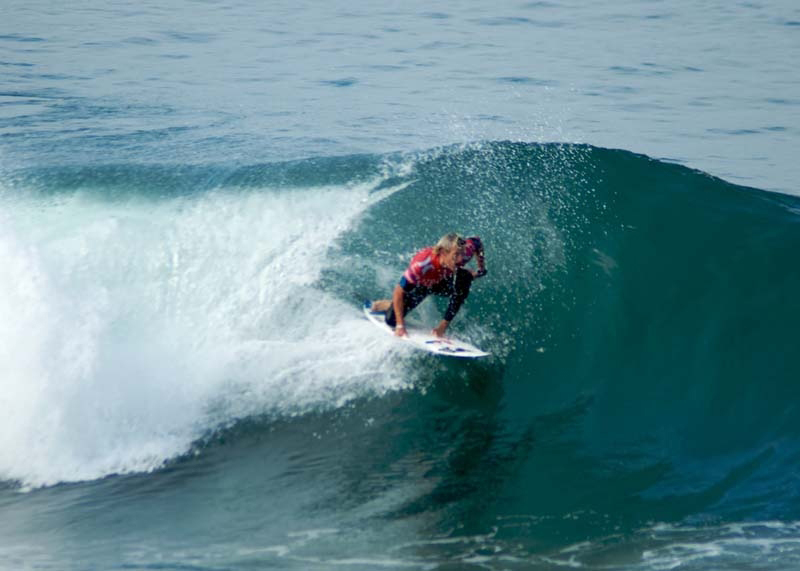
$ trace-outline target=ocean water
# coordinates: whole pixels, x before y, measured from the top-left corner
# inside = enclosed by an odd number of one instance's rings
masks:
[[[800,568],[800,417],[797,403],[800,252],[800,73],[800,7],[790,2],[618,2],[398,3],[82,2],[72,6],[10,0],[0,12],[0,569],[112,569],[727,570]],[[422,355],[381,335],[361,316],[361,300],[387,295],[413,253],[452,229],[484,238],[489,275],[478,281],[451,328],[493,353],[490,358],[468,363]],[[434,324],[443,307],[434,299],[413,312],[416,320]]]

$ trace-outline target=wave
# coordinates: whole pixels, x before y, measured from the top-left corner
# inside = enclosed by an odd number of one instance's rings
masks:
[[[670,521],[688,514],[734,511],[744,500],[760,518],[791,515],[796,499],[785,494],[787,468],[796,463],[798,422],[792,397],[800,366],[792,357],[800,308],[795,299],[800,283],[795,253],[800,245],[800,200],[733,185],[702,173],[625,151],[582,146],[494,142],[405,154],[324,158],[273,165],[237,166],[132,166],[37,169],[6,175],[0,193],[0,262],[8,269],[0,280],[4,319],[0,325],[4,392],[13,412],[0,421],[0,475],[33,486],[155,469],[188,452],[208,434],[252,416],[291,416],[315,410],[338,410],[355,400],[405,389],[443,386],[480,376],[497,385],[493,416],[503,435],[481,452],[507,468],[477,475],[496,481],[496,498],[513,497],[515,509],[556,513],[578,503],[601,514],[609,502],[632,506],[624,518]],[[431,361],[400,350],[360,320],[356,298],[385,295],[413,252],[451,230],[480,235],[486,242],[489,276],[479,281],[452,327],[493,352],[491,361],[477,366]],[[435,301],[415,311],[420,319],[436,319]],[[508,508],[496,507],[492,517],[509,517]]]

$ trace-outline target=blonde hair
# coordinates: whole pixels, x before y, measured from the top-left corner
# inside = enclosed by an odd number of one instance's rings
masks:
[[[433,249],[434,254],[438,256],[442,253],[451,251],[455,248],[463,248],[467,241],[457,233],[453,232],[445,235],[437,242]]]

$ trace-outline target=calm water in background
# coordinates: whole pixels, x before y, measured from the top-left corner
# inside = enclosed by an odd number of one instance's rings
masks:
[[[788,569],[800,566],[800,427],[795,404],[800,242],[797,151],[800,138],[800,6],[793,2],[442,3],[79,2],[75,5],[12,0],[0,5],[0,569],[627,569]],[[452,227],[485,237],[491,274],[479,282],[453,328],[492,351],[492,359],[476,364],[444,362],[404,351],[362,319],[359,299],[388,292],[413,251]],[[433,322],[438,310],[429,301],[414,313]]]
[[[800,8],[792,1],[734,2],[626,1],[601,4],[586,2],[464,2],[454,6],[415,2],[171,2],[165,3],[85,2],[69,7],[49,2],[5,2],[0,30],[2,167],[6,169],[54,163],[257,161],[378,151],[415,150],[459,142],[491,139],[552,142],[580,142],[635,151],[695,167],[737,183],[797,194],[798,164],[795,157],[800,128]]]

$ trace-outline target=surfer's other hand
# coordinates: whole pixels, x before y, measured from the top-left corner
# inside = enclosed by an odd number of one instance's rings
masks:
[[[432,330],[433,335],[439,338],[443,338],[445,335],[445,331],[449,325],[449,321],[443,320]]]

